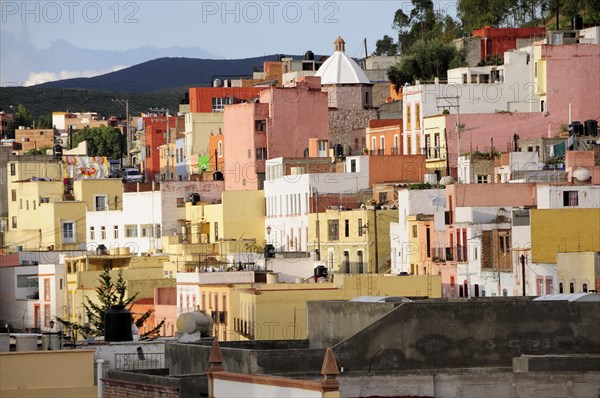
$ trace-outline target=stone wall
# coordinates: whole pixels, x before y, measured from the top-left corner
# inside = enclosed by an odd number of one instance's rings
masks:
[[[342,144],[345,148],[354,147],[353,130],[360,129],[367,129],[369,120],[377,118],[377,111],[374,109],[338,110],[334,110],[330,109],[329,114],[330,147],[336,144]]]

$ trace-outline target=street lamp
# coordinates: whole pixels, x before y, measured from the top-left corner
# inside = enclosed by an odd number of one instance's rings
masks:
[[[267,226],[266,228],[267,236],[268,236],[267,243],[270,243],[270,234],[272,229],[271,226]]]

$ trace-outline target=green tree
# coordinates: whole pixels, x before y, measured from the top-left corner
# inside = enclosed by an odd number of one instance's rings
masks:
[[[88,154],[91,156],[104,156],[113,159],[118,159],[122,157],[125,146],[126,139],[120,130],[111,127],[101,126],[100,127],[88,128],[78,131],[73,136],[73,148],[83,141],[87,141]]]
[[[393,38],[385,34],[384,37],[376,42],[376,48],[373,55],[378,56],[392,56],[397,55],[398,51],[398,46],[394,42]]]
[[[447,75],[447,70],[451,65],[454,67],[461,66],[460,63],[461,54],[451,45],[445,44],[438,40],[425,41],[419,40],[414,44],[410,55],[403,57],[399,64],[392,67],[388,70],[388,77],[393,84],[398,88],[407,83],[414,84],[417,79],[422,81],[433,80],[436,76],[444,80]]]
[[[36,128],[43,129],[48,129],[53,128],[52,121],[52,119],[50,115],[45,114],[40,116],[37,120],[36,124]]]
[[[42,146],[44,147],[36,148],[32,149],[27,152],[28,155],[39,155],[46,154],[46,151],[52,148],[49,146]]]
[[[99,276],[100,284],[95,290],[98,298],[97,302],[92,301],[88,296],[85,296],[83,306],[89,320],[89,324],[81,324],[73,322],[57,317],[57,320],[68,329],[73,331],[75,335],[79,333],[85,337],[92,336],[96,337],[105,335],[104,321],[104,317],[109,308],[116,305],[127,307],[131,310],[131,305],[137,297],[137,293],[127,298],[126,284],[122,274],[122,270],[119,270],[116,282],[114,282],[110,274],[110,265],[105,265],[103,272]],[[165,321],[164,319],[151,330],[141,335],[141,338],[147,338],[160,335],[160,329],[163,325]],[[148,310],[138,318],[133,320],[137,327],[142,327],[144,323],[152,313],[152,310]]]

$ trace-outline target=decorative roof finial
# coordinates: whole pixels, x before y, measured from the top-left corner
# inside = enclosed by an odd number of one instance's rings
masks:
[[[338,36],[336,40],[334,42],[334,51],[345,52],[345,41],[340,37],[342,36]]]
[[[219,343],[217,338],[215,338],[212,344],[212,348],[209,357],[209,362],[211,365],[208,370],[210,372],[217,372],[225,370],[222,365],[223,361]]]

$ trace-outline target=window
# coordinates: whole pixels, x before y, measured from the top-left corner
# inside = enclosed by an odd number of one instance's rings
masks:
[[[161,238],[161,225],[159,224],[155,224],[155,230],[154,237],[157,238]]]
[[[434,158],[440,158],[440,135],[439,133],[435,133],[434,136]]]
[[[510,249],[510,238],[508,234],[509,233],[500,233],[499,237],[499,241],[500,253],[505,254],[507,254]]]
[[[75,241],[75,223],[72,221],[64,221],[62,224],[62,237],[63,243],[74,243]]]
[[[114,239],[118,239],[119,237],[119,229],[117,225],[114,225],[113,228],[113,237]]]
[[[185,199],[183,198],[176,198],[176,204],[178,208],[185,207]]]
[[[566,206],[578,206],[578,191],[564,191],[563,194],[563,205]]]
[[[415,105],[415,119],[416,129],[420,129],[420,104],[418,103],[416,104]]]
[[[44,300],[46,301],[50,301],[51,297],[50,286],[50,280],[49,278],[45,278],[44,281]]]
[[[16,202],[17,198],[17,191],[18,190],[15,189],[11,190],[11,197],[13,202]]]
[[[412,129],[411,124],[411,105],[410,103],[406,105],[406,122],[407,130],[411,130]]]
[[[356,159],[351,159],[350,166],[350,172],[356,172]]]
[[[129,238],[138,236],[138,226],[136,225],[125,225],[125,237]]]
[[[349,237],[350,225],[349,221],[347,218],[345,221],[345,231],[344,235],[345,237]]]
[[[229,105],[233,103],[232,98],[212,98],[212,111],[215,112],[222,112],[224,111],[224,107],[225,105]]]
[[[559,284],[559,293],[562,294],[564,293],[564,285],[561,281]]]
[[[412,236],[413,238],[417,238],[417,232],[418,228],[417,225],[413,225],[412,228]]]
[[[377,147],[377,142],[376,137],[372,137],[371,148],[372,153],[376,153],[373,151],[376,151]]]
[[[23,209],[23,199],[19,199],[19,209]]]
[[[328,240],[333,241],[339,240],[339,220],[328,220]]]
[[[257,148],[256,151],[256,160],[266,160],[267,158],[267,148]]]
[[[223,155],[223,142],[221,140],[218,143],[218,145],[217,154],[220,159]]]
[[[143,224],[140,226],[141,230],[141,237],[150,237],[152,236],[153,226],[152,224]]]
[[[582,291],[585,293],[589,292],[588,291],[588,284],[584,283],[583,283],[582,287]]]
[[[489,183],[489,179],[487,175],[477,175],[477,183],[480,184],[485,184]]]
[[[16,216],[12,216],[12,228],[17,228],[17,218]]]
[[[378,195],[379,203],[382,204],[386,203],[388,200],[388,193],[386,192],[379,192]]]
[[[536,280],[536,295],[538,295],[539,296],[544,294],[543,290],[544,288],[544,282],[542,277],[537,277]]]
[[[32,201],[33,209],[34,210],[36,210],[36,201],[34,200]]]
[[[323,140],[320,140],[317,142],[318,146],[318,150],[319,152],[323,152],[327,150],[327,141]]]
[[[95,199],[95,210],[98,211],[103,211],[108,210],[107,202],[108,202],[107,196],[95,196],[94,201]]]
[[[219,239],[219,229],[218,222],[215,222],[214,225],[214,231],[215,241],[218,241]]]
[[[91,226],[89,230],[90,232],[90,240],[95,240],[95,227],[93,226]]]
[[[49,325],[49,323],[51,319],[51,308],[50,304],[45,304],[44,307],[44,324],[47,328]]]
[[[106,228],[105,226],[101,226],[101,240],[106,240]]]
[[[26,210],[29,210],[29,200],[26,200]]]
[[[263,132],[266,131],[266,120],[255,120],[255,131],[259,131]]]
[[[570,291],[568,292],[572,293],[575,293],[574,282],[570,282],[570,286],[569,287]]]
[[[380,145],[379,154],[384,155],[385,153],[385,138],[386,137],[382,136],[380,138]]]
[[[554,293],[553,290],[553,278],[551,277],[546,277],[545,280],[545,294],[550,294]]]
[[[20,274],[22,275],[17,275],[17,288],[37,288],[38,284],[38,276],[35,274]]]
[[[15,176],[16,174],[16,168],[15,163],[11,163],[10,166],[10,170],[11,176]]]
[[[40,204],[45,203],[50,203],[50,201],[49,197],[41,197],[40,196],[39,201]]]
[[[363,224],[362,219],[359,218],[358,221],[358,237],[363,236]]]

